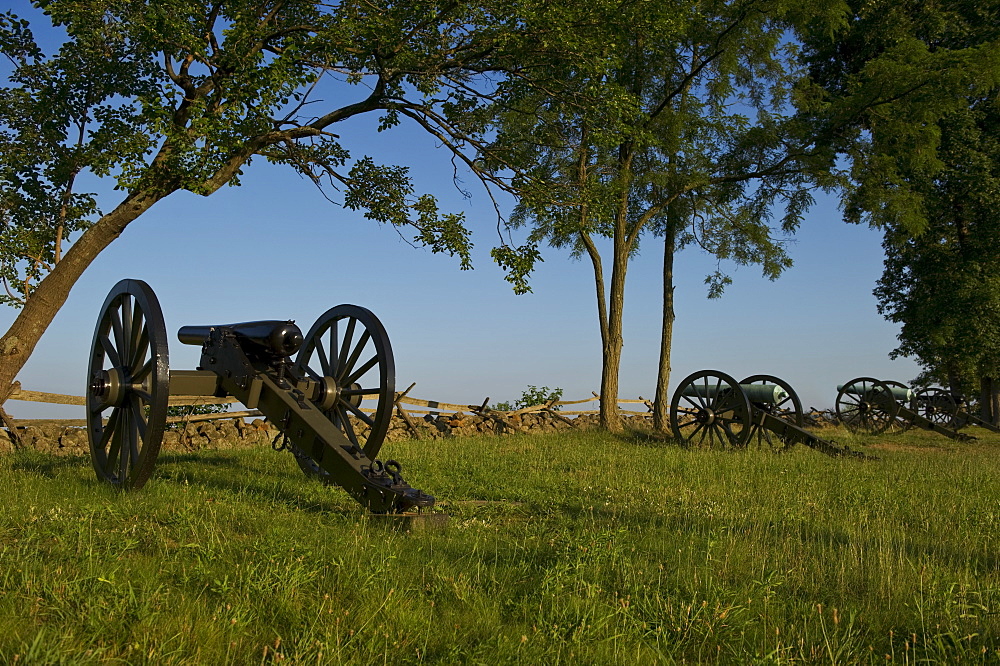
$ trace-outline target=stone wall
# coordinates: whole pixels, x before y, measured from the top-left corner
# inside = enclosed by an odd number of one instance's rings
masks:
[[[592,428],[598,426],[598,417],[594,415],[577,416],[566,420],[545,412],[515,415],[508,417],[467,414],[459,412],[410,418],[421,439],[431,440],[445,437],[550,432],[563,430]],[[172,451],[192,451],[209,448],[230,448],[269,445],[280,432],[273,425],[260,418],[248,423],[241,420],[225,419],[188,424],[182,429],[167,430],[163,436],[162,449]],[[19,429],[22,447],[62,455],[89,455],[89,446],[85,429],[81,427],[67,427],[55,425],[41,425]],[[414,439],[414,433],[402,418],[394,414],[386,438],[388,442]],[[0,453],[12,451],[15,447],[6,430],[0,430]],[[356,432],[363,433],[365,428],[355,422]],[[642,421],[641,417],[630,417]]]
[[[483,415],[458,412],[410,418],[421,440],[428,440],[456,436],[497,435],[520,433],[529,434],[595,428],[600,424],[598,414],[562,417],[546,412],[539,412],[506,416],[488,413]],[[162,449],[172,451],[193,451],[209,448],[219,449],[269,445],[279,433],[273,425],[259,418],[248,423],[241,419],[188,423],[183,429],[168,430],[164,433]],[[28,427],[20,431],[22,446],[60,455],[90,455],[85,428],[44,425]],[[393,415],[386,438],[388,442],[414,439],[414,432],[401,417]],[[814,429],[835,426],[835,417],[823,412],[806,413],[806,428]],[[634,427],[650,426],[650,417],[625,415],[625,423]],[[0,453],[12,451],[14,446],[6,430],[0,429]],[[365,428],[356,422],[355,430],[361,434]]]
[[[251,423],[231,420],[209,421],[188,425],[182,430],[168,430],[163,434],[162,450],[181,451],[191,451],[206,448],[231,448],[269,444],[276,432],[263,421],[258,419]],[[44,425],[27,427],[19,430],[22,447],[60,455],[89,455],[89,444],[85,428]],[[0,453],[12,451],[15,445],[6,430],[0,430]]]

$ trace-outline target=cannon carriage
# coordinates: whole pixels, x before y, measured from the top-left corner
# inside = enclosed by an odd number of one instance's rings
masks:
[[[804,417],[801,402],[790,384],[772,375],[752,375],[739,382],[729,375],[715,370],[703,370],[694,373],[682,380],[673,395],[670,408],[671,428],[675,439],[688,445],[742,448],[754,446],[775,451],[784,451],[799,443],[832,456],[869,457],[864,454],[821,438],[804,429]]]
[[[304,335],[292,321],[268,320],[226,325],[181,327],[177,335],[181,343],[202,346],[200,365],[194,370],[170,370],[166,329],[158,300],[146,282],[125,279],[113,287],[102,307],[92,342],[86,398],[87,428],[93,466],[99,479],[125,489],[140,489],[152,475],[160,448],[170,396],[235,397],[249,409],[257,409],[281,431],[274,448],[292,452],[304,474],[341,487],[372,513],[401,513],[433,506],[434,498],[404,482],[399,462],[377,458],[390,424],[395,394],[395,371],[391,348],[385,329],[372,312],[355,305],[339,305],[325,312]]]
[[[917,391],[914,396],[913,409],[928,418],[947,427],[958,430],[970,425],[978,426],[995,433],[1000,433],[1000,428],[976,415],[975,410],[963,396],[957,396],[950,390],[938,387],[925,387]]]
[[[931,431],[959,441],[968,441],[976,438],[958,431],[955,408],[946,407],[955,402],[949,393],[947,400],[940,389],[915,392],[899,382],[888,382],[868,377],[859,377],[837,387],[836,412],[839,419],[849,431],[871,434],[881,434],[916,427]]]

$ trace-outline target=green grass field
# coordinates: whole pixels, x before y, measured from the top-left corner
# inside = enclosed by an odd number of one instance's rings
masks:
[[[886,663],[1000,662],[1000,572],[997,537],[1000,520],[1000,437],[977,431],[980,441],[965,445],[923,432],[868,439],[832,436],[882,457],[874,462],[832,459],[800,446],[786,454],[682,449],[644,437],[581,433],[387,444],[382,456],[401,460],[408,482],[436,496],[450,520],[446,528],[404,530],[394,519],[367,516],[342,492],[305,479],[290,456],[265,449],[161,455],[154,477],[142,491],[124,495],[98,483],[88,461],[20,451],[0,459],[0,663],[377,664]]]

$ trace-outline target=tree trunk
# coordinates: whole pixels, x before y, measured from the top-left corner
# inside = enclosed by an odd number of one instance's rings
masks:
[[[623,428],[618,404],[620,363],[623,343],[622,328],[622,320],[624,305],[624,293],[628,263],[633,244],[628,235],[629,188],[625,186],[620,196],[619,207],[615,214],[615,224],[612,247],[613,256],[612,271],[608,301],[608,317],[607,336],[603,344],[601,400],[600,405],[600,418],[601,426],[610,432],[621,432]],[[620,160],[621,165],[618,177],[625,183],[631,184],[631,152],[623,148]]]
[[[611,287],[611,306],[609,314],[602,263],[600,256],[590,240],[585,234],[581,234],[593,263],[602,346],[602,376],[601,381],[600,420],[602,427],[613,432],[619,432],[622,428],[617,404],[618,386],[618,376],[622,343],[621,322],[623,298],[624,277],[619,278],[620,269],[616,254],[613,263]],[[614,396],[614,402],[606,401],[605,396]],[[616,286],[620,280],[621,286]]]
[[[663,276],[663,304],[661,338],[661,344],[653,415],[654,429],[659,432],[667,432],[669,428],[669,405],[670,397],[668,391],[671,369],[672,330],[675,318],[674,301],[673,267],[677,225],[677,221],[669,209],[664,235]]]
[[[72,288],[85,270],[99,254],[118,237],[128,224],[137,218],[159,200],[170,194],[174,190],[161,190],[156,192],[141,192],[130,195],[110,213],[102,217],[79,238],[33,291],[13,323],[0,339],[0,390],[10,386],[30,356],[38,342],[66,300]]]
[[[946,366],[946,371],[949,389],[952,395],[956,397],[956,398],[964,395],[963,384],[961,374],[957,368],[957,364],[953,361],[949,361]]]
[[[994,425],[1000,426],[1000,382],[996,378],[988,377],[980,377],[980,418]]]
[[[602,371],[600,413],[601,426],[610,432],[621,432],[623,428],[617,400],[619,391],[619,375],[623,342],[622,329],[622,319],[624,299],[625,274],[627,268],[628,252],[616,239],[614,250],[614,257],[608,302],[608,332],[607,339],[602,346]]]

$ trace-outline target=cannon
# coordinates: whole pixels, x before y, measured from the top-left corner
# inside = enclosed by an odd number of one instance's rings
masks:
[[[927,410],[929,403],[926,398],[922,402],[912,390],[896,381],[891,383],[868,377],[859,377],[839,386],[836,401],[836,412],[840,421],[850,431],[871,434],[890,432],[894,428],[920,427],[959,441],[968,441],[976,438],[959,432],[950,422],[950,417],[946,420],[941,419],[935,410]]]
[[[688,445],[746,447],[752,444],[765,449],[784,451],[799,443],[832,456],[870,457],[821,438],[804,429],[804,416],[800,400],[794,390],[787,382],[770,375],[752,375],[739,382],[729,375],[713,370],[701,370],[683,379],[673,394],[670,409],[671,428],[675,439]]]
[[[182,327],[177,334],[181,343],[202,346],[197,370],[169,370],[166,328],[159,303],[151,288],[141,280],[126,279],[113,286],[102,307],[92,342],[86,397],[87,427],[92,462],[98,479],[124,489],[140,489],[150,477],[160,450],[170,396],[235,397],[249,409],[257,409],[281,431],[273,445],[276,450],[290,450],[304,474],[341,487],[373,514],[397,514],[432,507],[435,498],[406,484],[398,461],[377,459],[389,425],[395,397],[394,359],[384,327],[371,311],[355,305],[339,305],[322,314],[305,335],[292,321],[270,320],[224,325]],[[375,405],[363,410],[362,401]]]
[[[957,396],[949,390],[938,387],[926,387],[916,391],[913,402],[913,409],[930,420],[955,430],[959,430],[969,425],[975,425],[996,433],[1000,433],[1000,428],[976,415],[967,402],[962,396]]]

